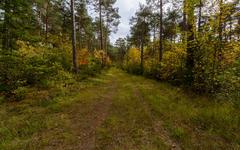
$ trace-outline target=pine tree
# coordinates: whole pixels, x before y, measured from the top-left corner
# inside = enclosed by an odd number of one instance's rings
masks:
[[[144,71],[144,48],[146,44],[150,41],[150,19],[151,11],[148,9],[150,8],[143,5],[140,5],[140,7],[139,11],[136,12],[136,17],[133,17],[131,20],[131,24],[133,25],[131,28],[131,35],[132,43],[134,44],[140,49],[141,53],[141,62],[140,66],[141,70],[140,70],[142,74]]]
[[[34,39],[31,33],[34,33],[34,29],[36,24],[36,21],[34,17],[32,8],[33,4],[32,1],[28,0],[3,0],[1,3],[1,8],[2,8],[4,12],[4,16],[2,26],[2,45],[3,49],[9,50],[16,49],[16,41],[19,40],[30,40]]]
[[[75,0],[71,0],[71,9],[72,25],[72,45],[73,61],[73,70],[76,74],[78,71],[77,65],[77,61],[76,46],[76,33],[75,18]]]
[[[191,86],[194,80],[194,61],[194,53],[195,47],[194,43],[195,37],[195,33],[194,29],[195,29],[194,25],[195,27],[194,6],[195,5],[194,1],[185,1],[186,4],[183,4],[187,6],[186,10],[187,20],[186,19],[187,27],[187,50],[186,67],[186,83]]]

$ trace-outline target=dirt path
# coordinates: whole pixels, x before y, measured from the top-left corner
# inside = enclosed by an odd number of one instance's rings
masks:
[[[227,104],[218,104],[207,101],[201,97],[195,97],[187,95],[181,90],[168,84],[162,83],[139,76],[131,75],[115,68],[111,68],[100,75],[85,80],[81,82],[75,82],[72,86],[55,89],[49,89],[49,92],[35,92],[37,100],[33,97],[25,100],[14,105],[3,105],[0,110],[0,116],[1,120],[0,129],[0,149],[7,150],[9,149],[16,150],[22,149],[27,150],[129,150],[170,150],[193,149],[240,149],[239,142],[240,138],[238,132],[237,123],[229,124],[240,119],[233,116],[240,113]],[[50,92],[54,92],[50,99]],[[222,119],[227,122],[222,124]],[[209,112],[209,108],[214,108]],[[217,130],[212,130],[216,127]],[[226,128],[228,125],[230,129]]]
[[[51,143],[44,149],[81,150],[86,150],[101,149],[105,150],[120,149],[166,149],[181,150],[180,146],[172,139],[167,131],[163,126],[161,120],[157,120],[152,113],[151,107],[146,101],[139,88],[139,82],[135,82],[135,78],[115,69],[111,69],[101,80],[107,81],[103,84],[97,84],[90,88],[80,92],[84,93],[89,93],[89,95],[84,98],[78,102],[72,105],[65,114],[68,116],[68,123],[67,130],[69,130],[72,138],[68,141],[58,141],[58,139],[53,140],[52,145]]]
[[[113,99],[114,94],[115,95],[117,85],[113,80],[109,86],[105,87],[107,92],[100,96],[94,103],[87,107],[89,109],[84,111],[86,112],[78,111],[82,109],[82,105],[76,105],[74,111],[71,112],[70,116],[72,116],[72,130],[77,131],[73,134],[80,140],[75,144],[77,145],[73,145],[70,149],[89,150],[91,150],[95,148],[96,138],[96,131],[106,119],[108,115]],[[79,116],[83,116],[80,119]]]

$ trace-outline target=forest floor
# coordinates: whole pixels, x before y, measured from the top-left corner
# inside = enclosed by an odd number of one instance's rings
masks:
[[[79,150],[104,149],[102,150],[123,149],[144,149],[148,150],[161,149],[240,149],[240,134],[238,126],[239,120],[239,110],[235,109],[230,103],[212,101],[208,98],[190,95],[184,92],[182,89],[142,77],[130,75],[117,69],[113,68],[98,76],[63,88],[62,91],[52,89],[44,90],[38,89],[37,93],[35,88],[30,95],[24,100],[20,102],[14,102],[4,103],[0,105],[0,149],[14,149]]]

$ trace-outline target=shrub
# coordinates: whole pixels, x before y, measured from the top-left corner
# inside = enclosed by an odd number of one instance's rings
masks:
[[[144,47],[144,75],[149,77],[158,79],[169,82],[176,85],[181,85],[188,86],[193,91],[199,94],[203,93],[210,94],[214,96],[217,95],[223,99],[227,99],[236,100],[233,102],[239,103],[240,106],[240,100],[236,101],[240,96],[239,87],[240,89],[240,67],[239,69],[240,63],[240,42],[238,41],[227,42],[223,43],[221,55],[218,50],[219,46],[219,42],[215,40],[210,36],[202,36],[197,38],[197,40],[193,43],[194,55],[193,54],[194,65],[191,71],[193,75],[193,80],[190,85],[186,83],[187,75],[189,72],[186,68],[186,63],[187,49],[185,43],[172,43],[165,40],[164,43],[164,51],[162,60],[160,63],[158,57],[158,53],[153,49],[152,45]],[[141,73],[140,62],[140,51],[136,48],[130,48],[125,56],[124,61],[123,69],[130,73],[138,74]]]
[[[110,66],[111,65],[111,61],[109,57],[105,51],[101,50],[95,50],[93,54],[93,56],[96,62],[100,62],[102,65],[103,66]]]
[[[23,69],[24,67],[22,62],[18,55],[15,53],[11,54],[1,54],[0,57],[0,92],[2,92],[7,95],[11,94],[17,87],[25,84],[26,82],[23,75]]]
[[[125,55],[124,65],[124,69],[130,73],[139,74],[141,73],[140,62],[140,50],[137,50],[139,49],[132,47],[134,48],[130,48],[126,56]]]
[[[240,100],[239,102],[240,93],[239,88],[240,90],[240,58],[239,60],[235,62],[231,68],[225,70],[225,72],[219,76],[218,77],[219,82],[220,80],[221,85],[221,89],[219,94],[217,95],[221,98],[227,98],[238,104],[240,107]]]
[[[166,51],[163,56],[163,58],[160,64],[158,58],[154,57],[149,57],[145,59],[144,64],[144,74],[151,77],[167,81],[174,83],[178,83],[182,82],[182,81],[184,74],[185,59],[186,55],[186,51],[180,46],[175,45],[170,45],[166,43],[165,49]]]
[[[26,97],[27,89],[26,87],[19,87],[15,90],[14,90],[13,94],[14,92],[14,98],[16,101],[20,101],[24,99]]]
[[[111,65],[111,63],[110,59],[104,51],[100,50],[96,50],[92,53],[90,53],[87,49],[83,49],[78,52],[78,59],[79,71],[79,75],[80,79],[83,79],[89,76],[92,76],[96,74],[101,72],[101,70],[105,67],[107,67]]]
[[[150,58],[146,60],[144,64],[144,75],[151,78],[155,78],[159,79],[160,77],[160,66],[158,61],[156,61],[158,60],[154,58]]]
[[[172,48],[172,49],[164,53],[162,62],[160,66],[161,66],[160,71],[162,80],[166,80],[170,81],[175,82],[181,81],[183,77],[183,69],[185,65],[186,51],[180,47],[175,47],[177,46],[173,47]]]
[[[20,41],[18,41],[19,46],[19,50],[18,51],[19,55],[22,60],[23,70],[23,78],[24,78],[28,85],[36,85],[40,84],[45,80],[52,76],[54,76],[57,74],[57,70],[58,70],[62,67],[60,63],[62,62],[61,57],[61,53],[54,53],[57,52],[55,49],[50,49],[46,47],[42,46],[38,47],[34,47],[30,45],[28,45],[24,42]]]
[[[0,92],[3,92],[7,97],[11,97],[15,94],[17,99],[21,99],[22,96],[18,96],[19,94],[18,90],[23,91],[17,88],[22,87],[29,85],[36,86],[36,85],[40,86],[45,83],[45,81],[58,74],[58,70],[62,68],[62,60],[61,58],[63,54],[55,49],[50,49],[46,46],[39,44],[38,47],[30,45],[27,42],[19,41],[17,42],[19,50],[8,53],[1,53],[0,58],[0,70],[1,68],[0,77]]]

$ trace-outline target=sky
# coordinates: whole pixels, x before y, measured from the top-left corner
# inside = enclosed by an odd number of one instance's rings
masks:
[[[114,44],[117,38],[118,39],[120,37],[125,38],[130,32],[130,28],[129,21],[131,18],[135,13],[139,7],[139,3],[145,3],[145,0],[117,0],[115,7],[118,7],[119,9],[119,13],[121,17],[120,21],[121,23],[119,24],[118,31],[116,34],[111,34],[110,38],[111,42],[112,43]]]

